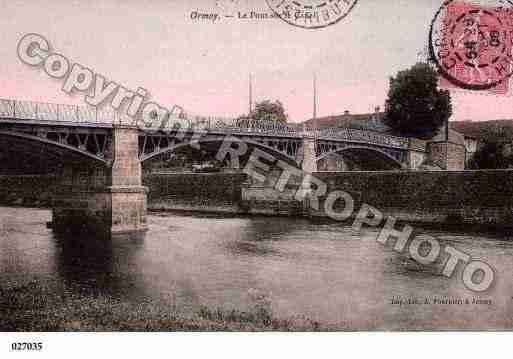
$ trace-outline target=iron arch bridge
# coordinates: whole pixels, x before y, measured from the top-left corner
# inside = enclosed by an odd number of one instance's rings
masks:
[[[210,117],[181,118],[169,118],[157,128],[147,127],[137,129],[138,143],[137,151],[139,160],[143,162],[185,146],[199,147],[209,143],[219,143],[230,138],[261,149],[280,159],[286,160],[300,168],[304,167],[305,161],[319,162],[334,154],[348,153],[352,151],[365,151],[371,154],[378,154],[383,161],[391,161],[399,168],[408,168],[409,140],[375,132],[341,128],[311,131],[303,131],[283,123]],[[95,108],[0,99],[0,138],[9,139],[15,142],[36,143],[44,144],[45,148],[53,148],[46,153],[59,153],[59,157],[70,156],[77,159],[88,160],[108,166],[113,162],[113,129],[131,123],[113,111],[99,110]],[[309,144],[313,146],[313,151],[308,151]],[[34,145],[34,150],[39,146]]]

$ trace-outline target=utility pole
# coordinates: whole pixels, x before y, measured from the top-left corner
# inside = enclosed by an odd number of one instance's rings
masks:
[[[313,129],[316,130],[317,130],[317,82],[316,73],[314,73],[313,76]]]
[[[253,96],[252,79],[252,75],[250,72],[249,77],[249,108],[248,117],[250,116],[252,111],[253,105]]]

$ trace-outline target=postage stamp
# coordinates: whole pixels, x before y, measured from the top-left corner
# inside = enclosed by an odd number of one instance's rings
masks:
[[[509,89],[509,79],[512,74],[512,59],[511,55],[513,30],[512,21],[512,6],[501,1],[475,1],[471,3],[451,0],[444,3],[436,14],[431,26],[429,38],[429,44],[430,54],[442,75],[440,85],[446,88],[461,88],[469,90],[488,90],[496,94],[506,94]]]
[[[271,10],[283,20],[292,25],[309,29],[317,29],[326,27],[337,23],[348,15],[357,3],[357,0],[332,0],[328,1],[320,0],[266,0]]]

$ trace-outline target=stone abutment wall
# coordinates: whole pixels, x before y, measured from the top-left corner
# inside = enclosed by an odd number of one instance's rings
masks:
[[[391,215],[400,220],[415,222],[438,223],[455,223],[485,225],[509,226],[513,225],[513,170],[486,170],[484,171],[417,171],[395,172],[371,172],[317,173],[316,177],[327,183],[329,191],[340,190],[349,193],[354,199],[356,209],[364,202],[376,208],[386,215]],[[324,203],[325,198],[321,198],[320,210],[310,213],[315,216],[325,216]]]
[[[401,220],[415,222],[472,224],[498,226],[513,226],[513,170],[492,170],[487,171],[408,171],[386,172],[319,172],[314,175],[328,185],[328,192],[339,190],[349,193],[354,198],[356,211],[364,203],[374,206],[386,215],[391,215]],[[151,174],[143,177],[143,185],[149,187],[148,210],[179,210],[249,214],[328,217],[324,208],[326,196],[321,196],[319,210],[312,210],[306,203],[295,201],[295,192],[299,187],[299,182],[291,183],[282,193],[276,190],[268,183],[250,185],[247,176],[241,173],[181,174]],[[0,205],[22,205],[42,207],[50,207],[52,198],[50,190],[55,182],[54,176],[0,176]]]
[[[175,174],[152,174],[143,176],[143,185],[149,188],[148,201],[148,209],[157,211],[174,210],[216,212],[241,213],[241,189],[246,179],[246,175],[234,173],[177,173]]]

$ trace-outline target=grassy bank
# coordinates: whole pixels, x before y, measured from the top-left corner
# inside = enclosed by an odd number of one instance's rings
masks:
[[[231,310],[216,308],[199,307],[190,317],[179,316],[174,309],[163,307],[162,304],[149,301],[129,302],[106,296],[83,296],[69,293],[60,294],[35,282],[32,282],[23,286],[6,289],[0,288],[0,331],[169,331],[305,331],[328,330],[315,322],[304,318],[279,319],[274,317],[265,298],[257,298],[253,307],[248,311]]]

